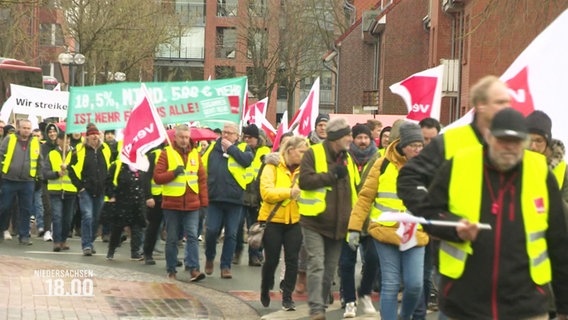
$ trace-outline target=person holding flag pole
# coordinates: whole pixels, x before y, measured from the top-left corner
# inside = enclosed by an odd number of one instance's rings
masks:
[[[53,219],[52,218],[53,228],[53,251],[57,252],[70,249],[66,241],[71,227],[71,222],[75,206],[77,194],[77,189],[72,183],[68,173],[68,168],[71,158],[71,150],[67,136],[64,131],[59,131],[57,137],[57,148],[49,152],[45,160],[45,166],[42,165],[44,178],[48,180],[47,185],[47,190],[49,194],[51,203]]]

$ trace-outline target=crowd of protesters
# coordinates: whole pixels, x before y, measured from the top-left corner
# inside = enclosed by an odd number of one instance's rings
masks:
[[[222,242],[218,268],[221,279],[232,279],[231,265],[241,263],[246,231],[256,222],[266,226],[261,248],[248,247],[248,266],[260,268],[260,302],[267,308],[271,302],[270,292],[278,283],[283,311],[295,311],[293,293],[307,292],[310,319],[326,319],[326,308],[333,302],[332,285],[339,284],[344,319],[367,313],[386,320],[426,319],[426,308],[440,306],[440,319],[565,319],[568,312],[568,194],[564,144],[551,136],[552,119],[539,110],[526,117],[511,108],[506,85],[495,77],[486,76],[472,87],[470,95],[475,114],[473,123],[441,133],[439,121],[428,117],[418,123],[402,120],[384,128],[377,119],[351,127],[345,119],[320,114],[308,138],[285,133],[274,152],[265,132],[253,124],[240,128],[236,123],[225,123],[217,139],[200,143],[192,139],[191,128],[181,124],[172,129],[171,139],[146,154],[150,167],[144,172],[120,160],[121,141],[116,142],[115,131],[101,133],[95,124],[88,124],[83,135],[68,135],[54,123],[44,124],[43,129],[33,130],[30,120],[20,120],[15,127],[0,122],[2,173],[0,200],[0,241],[16,238],[21,245],[32,245],[30,222],[34,223],[38,236],[53,243],[53,251],[72,250],[67,240],[76,228],[81,238],[81,251],[86,258],[96,254],[95,241],[99,236],[108,244],[106,259],[112,260],[127,235],[130,239],[130,259],[155,266],[155,253],[165,251],[167,277],[176,280],[177,268],[182,266],[192,281],[201,281],[215,272],[218,243]],[[423,225],[399,217],[415,216],[455,223],[450,227]],[[373,289],[380,292],[380,303],[375,306],[371,298]],[[357,265],[361,265],[361,282],[356,283]],[[199,244],[203,238],[206,246],[201,254]],[[488,224],[492,230],[483,230],[480,223]],[[282,271],[278,280],[276,272],[279,264]],[[204,255],[205,265],[200,265],[200,254]],[[165,248],[158,245],[163,236]]]

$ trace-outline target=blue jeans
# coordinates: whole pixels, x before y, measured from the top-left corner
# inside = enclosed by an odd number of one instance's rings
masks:
[[[50,195],[50,200],[52,209],[53,217],[53,222],[52,220],[53,228],[53,239],[54,243],[64,243],[68,237],[70,231],[73,214],[75,209],[76,194],[66,194],[63,200],[61,195]]]
[[[186,268],[199,270],[199,247],[197,238],[197,234],[199,218],[199,211],[186,211],[170,210],[164,209],[163,213],[167,234],[165,251],[167,272],[170,273],[175,273],[176,269],[178,250],[177,246],[180,232],[182,232],[187,235],[184,260]]]
[[[0,198],[0,216],[9,215],[13,200],[16,195],[18,196],[19,216],[19,222],[18,229],[19,239],[28,239],[30,234],[30,220],[31,206],[33,201],[33,197],[35,182],[33,181],[19,181],[3,180],[2,183]],[[2,231],[7,229],[8,226],[3,226]],[[4,221],[1,218],[0,221]]]
[[[383,243],[373,239],[380,260],[381,276],[382,281],[380,297],[380,310],[382,318],[386,320],[394,320],[399,319],[406,320],[410,319],[422,295],[423,281],[424,247],[415,247],[404,251],[400,251],[398,246]],[[400,310],[400,315],[397,319],[397,308],[398,306],[397,297],[402,280],[404,285],[402,302]]]
[[[216,254],[216,250],[217,240],[222,227],[224,226],[225,230],[224,239],[220,263],[221,269],[230,269],[232,260],[235,250],[237,239],[237,231],[242,213],[242,206],[230,203],[213,202],[209,204],[206,222],[206,247],[205,254],[207,261],[214,261]]]
[[[39,190],[34,190],[33,198],[33,202],[32,213],[35,217],[36,221],[36,226],[38,230],[40,229],[44,229],[44,210],[42,198],[42,188],[37,189]]]
[[[81,213],[81,239],[82,249],[93,249],[93,243],[97,235],[99,216],[104,203],[104,197],[101,196],[97,197],[93,197],[85,190],[79,193],[78,193]]]
[[[357,260],[357,250],[352,250],[346,241],[343,241],[339,263],[340,273],[340,290],[345,303],[354,302],[356,301],[355,278],[355,267]]]

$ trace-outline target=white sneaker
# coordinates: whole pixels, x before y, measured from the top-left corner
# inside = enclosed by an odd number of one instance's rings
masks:
[[[53,241],[52,236],[50,231],[49,230],[44,233],[43,240],[46,242]]]
[[[355,302],[350,302],[345,305],[345,311],[343,317],[346,318],[355,318],[356,316],[357,308],[355,304]]]
[[[12,240],[12,237],[9,231],[10,230],[5,230],[4,233],[4,239],[7,240]]]
[[[359,303],[362,307],[365,314],[373,314],[377,312],[373,305],[371,296],[369,295],[364,295],[359,297]]]

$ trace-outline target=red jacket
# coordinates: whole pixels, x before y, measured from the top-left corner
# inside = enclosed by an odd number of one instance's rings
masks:
[[[186,184],[186,193],[182,196],[162,196],[162,209],[170,210],[189,211],[197,210],[201,207],[208,206],[207,176],[201,161],[201,157],[199,155],[198,183],[199,185],[199,194],[197,194]],[[157,184],[165,184],[170,182],[175,179],[174,172],[172,171],[168,171],[168,161],[167,152],[163,151],[161,154],[156,165],[153,176],[154,179]],[[173,147],[181,156],[183,160],[184,166],[186,166],[188,160],[188,156],[192,149],[190,147],[185,153],[173,142]]]

